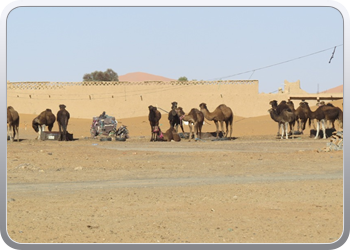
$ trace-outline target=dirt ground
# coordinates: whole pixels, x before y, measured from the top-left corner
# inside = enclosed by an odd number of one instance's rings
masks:
[[[290,140],[276,139],[277,125],[268,116],[252,118],[235,117],[233,141],[213,141],[209,139],[198,141],[184,139],[180,142],[150,142],[150,130],[147,117],[143,117],[118,120],[118,126],[123,124],[129,127],[131,138],[126,141],[101,141],[89,138],[90,120],[71,119],[68,128],[76,140],[68,142],[34,140],[36,135],[30,124],[34,116],[21,114],[20,142],[7,142],[7,224],[8,234],[13,241],[21,243],[181,243],[328,243],[336,241],[343,233],[343,151],[323,152],[318,150],[324,148],[329,140],[315,140],[309,137],[309,131]],[[204,127],[204,132],[215,132],[215,126],[209,122]],[[163,131],[167,126],[166,117],[161,120]],[[57,132],[57,123],[53,129]]]

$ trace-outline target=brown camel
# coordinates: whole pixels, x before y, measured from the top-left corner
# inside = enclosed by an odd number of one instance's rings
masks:
[[[269,112],[272,119],[278,123],[282,130],[281,139],[283,139],[284,133],[285,131],[286,139],[288,139],[288,124],[290,124],[294,121],[295,123],[295,114],[291,110],[285,109],[284,109],[278,114],[276,110],[272,108],[267,111]],[[294,132],[293,125],[291,129],[292,133],[292,137],[293,139]]]
[[[65,109],[67,107],[63,104],[59,105],[59,107],[60,109],[57,114],[57,121],[59,128],[60,136],[59,140],[67,141],[67,130],[68,122],[70,118],[70,116],[69,112]]]
[[[327,103],[327,104],[323,101],[321,101],[317,103],[316,106],[321,107],[326,105],[327,106],[334,107],[334,105],[330,103]],[[332,123],[332,127],[334,128],[334,122],[333,124],[330,120],[326,120],[326,126],[328,130],[330,127],[330,123]],[[314,124],[313,122],[313,127],[315,128]]]
[[[150,123],[151,129],[151,140],[149,141],[156,141],[157,139],[157,135],[159,136],[161,133],[159,126],[159,121],[161,118],[161,114],[157,109],[157,108],[151,105],[147,108],[149,108],[149,114],[148,118]]]
[[[199,110],[195,108],[191,109],[189,113],[186,115],[182,108],[180,107],[175,110],[180,118],[181,121],[185,121],[189,122],[190,133],[189,138],[190,139],[191,139],[193,134],[193,138],[197,139],[197,138],[201,139],[202,128],[204,121],[204,114]],[[192,123],[194,126],[194,130],[192,133]],[[199,134],[199,138],[198,136]]]
[[[14,141],[17,132],[17,140],[19,143],[19,115],[17,111],[11,106],[8,106],[7,109],[7,134],[12,142]]]
[[[228,135],[228,130],[230,125],[230,139],[232,135],[232,128],[233,118],[234,116],[232,111],[229,107],[224,104],[219,105],[216,109],[212,112],[209,111],[206,104],[204,103],[199,104],[200,110],[203,113],[205,118],[210,121],[214,121],[216,128],[217,135],[216,138],[218,138],[219,134],[219,127],[218,123],[219,121],[221,126],[221,130],[224,134],[223,127],[223,122],[225,122],[226,126],[226,132],[225,136],[227,139]]]
[[[333,129],[335,120],[338,120],[340,128],[343,128],[343,113],[341,109],[337,107],[333,107],[328,105],[324,105],[319,107],[314,111],[310,111],[312,110],[307,105],[309,112],[309,127],[311,124],[311,120],[316,119],[317,124],[317,128],[316,135],[314,139],[317,139],[319,135],[320,125],[322,125],[323,135],[323,139],[326,139],[326,133],[325,122],[328,120],[332,122]]]
[[[175,102],[171,102],[172,105],[171,109],[168,114],[168,118],[170,125],[171,126],[175,128],[176,132],[178,132],[178,126],[180,125],[181,128],[183,133],[184,133],[184,131],[182,123],[179,117],[176,112],[177,104],[179,103]]]
[[[304,101],[303,101],[299,103],[299,107],[296,109],[296,113],[300,123],[301,123],[300,128],[301,126],[301,134],[303,134],[303,132],[305,129],[306,124],[308,119],[309,119],[309,112],[306,106],[308,106],[308,103]],[[299,129],[299,125],[298,123],[298,127]]]
[[[46,109],[46,110],[40,113],[37,117],[33,119],[32,124],[33,129],[37,132],[38,132],[38,136],[37,139],[40,139],[41,137],[42,132],[45,131],[45,126],[48,126],[48,130],[51,131],[52,131],[53,126],[56,119],[55,115],[52,113],[51,109]]]
[[[291,110],[287,104],[288,103],[284,100],[282,100],[277,106],[277,101],[275,100],[271,101],[269,103],[274,110],[275,110],[277,115],[278,115],[283,111],[281,110],[285,110],[291,111]],[[295,121],[290,123],[289,122],[290,128],[291,132],[293,127],[294,128]],[[280,136],[280,124],[278,124],[278,129],[277,136]]]

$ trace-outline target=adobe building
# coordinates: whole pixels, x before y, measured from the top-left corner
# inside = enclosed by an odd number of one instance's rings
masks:
[[[158,107],[162,114],[166,114],[171,108],[171,102],[176,101],[187,113],[193,108],[199,108],[199,103],[205,102],[210,112],[221,104],[225,104],[231,108],[236,116],[247,117],[254,117],[268,114],[267,110],[271,107],[268,103],[272,100],[292,100],[296,108],[301,100],[305,100],[312,106],[321,100],[330,101],[344,98],[342,93],[324,93],[310,94],[300,88],[300,81],[294,82],[284,81],[284,88],[275,93],[259,93],[259,85],[258,80],[221,80],[219,81],[190,81],[186,82],[174,81],[110,82],[7,82],[7,105],[13,106],[19,113],[28,114],[38,114],[49,107],[56,114],[60,104],[65,104],[72,117],[89,119],[100,114],[104,111],[109,115],[114,116],[118,119],[144,116],[148,116],[148,106],[152,105]]]

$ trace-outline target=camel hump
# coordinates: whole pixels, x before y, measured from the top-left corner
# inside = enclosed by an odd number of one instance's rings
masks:
[[[52,112],[52,110],[47,108],[46,111],[48,112]]]

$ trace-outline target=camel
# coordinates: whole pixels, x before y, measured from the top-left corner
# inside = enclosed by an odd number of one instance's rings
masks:
[[[68,120],[70,119],[70,115],[68,111],[65,108],[67,107],[63,104],[59,105],[59,107],[60,109],[57,114],[57,121],[59,128],[60,136],[59,140],[67,141],[67,132]]]
[[[181,139],[179,135],[176,131],[174,127],[170,126],[170,128],[166,131],[164,136],[168,142],[172,141],[172,140],[177,142],[181,141]]]
[[[309,119],[309,112],[306,106],[308,106],[308,103],[304,101],[303,101],[299,103],[299,107],[296,110],[297,118],[299,119],[298,122],[298,130],[299,128],[299,123],[301,123],[301,134],[303,134],[303,132],[305,129],[306,124],[308,119]]]
[[[341,109],[337,107],[333,107],[328,105],[325,105],[318,107],[315,111],[311,111],[310,107],[307,104],[307,106],[309,113],[309,127],[311,124],[311,120],[316,119],[317,123],[317,128],[316,135],[314,139],[317,139],[319,135],[320,125],[322,125],[323,135],[323,139],[326,139],[326,133],[325,122],[328,120],[332,122],[333,130],[334,128],[334,123],[336,119],[337,121],[338,119],[340,128],[343,128],[343,113]]]
[[[284,133],[285,131],[286,139],[288,139],[288,124],[291,124],[295,119],[296,118],[294,112],[290,111],[292,110],[284,109],[278,114],[276,110],[272,108],[267,111],[269,112],[272,119],[278,123],[282,130],[281,139],[283,139]],[[293,139],[294,132],[293,125],[291,129],[292,133],[292,137]]]
[[[210,121],[214,121],[214,122],[216,126],[216,134],[217,132],[216,138],[218,138],[219,134],[219,127],[218,123],[219,121],[221,126],[221,130],[224,134],[223,127],[223,122],[225,122],[226,126],[226,132],[225,136],[227,139],[228,135],[228,130],[230,125],[230,139],[232,135],[232,128],[233,118],[234,116],[232,111],[229,107],[224,104],[219,105],[213,112],[210,112],[207,107],[206,103],[202,103],[198,106],[200,107],[200,111],[203,113],[205,118]]]
[[[37,132],[38,132],[38,136],[37,139],[40,139],[41,137],[42,132],[45,131],[45,126],[48,126],[49,131],[51,131],[56,120],[56,118],[54,114],[52,113],[51,109],[46,109],[46,110],[40,113],[37,117],[33,119],[32,124],[33,129]]]
[[[297,122],[297,131],[300,132],[300,123],[298,114],[294,106],[294,103],[292,101],[288,101],[287,103],[286,101],[286,104],[293,113],[294,113],[295,117],[295,122]]]
[[[178,132],[178,126],[180,125],[181,128],[183,133],[184,133],[184,131],[182,123],[180,120],[180,119],[176,112],[177,104],[179,103],[175,102],[171,102],[172,105],[171,109],[168,114],[168,118],[170,125],[171,126],[175,128],[176,132]]]
[[[17,132],[17,140],[19,143],[19,115],[17,111],[11,106],[8,106],[7,109],[7,135],[10,136],[10,140],[13,142]],[[11,131],[12,128],[12,133]]]
[[[282,100],[277,106],[277,101],[275,100],[271,101],[269,103],[274,110],[275,110],[277,115],[278,115],[283,111],[281,110],[285,110],[291,111],[291,110],[287,104],[288,103],[284,100]],[[291,121],[293,122],[289,123],[290,127],[291,132],[292,131],[294,127],[295,121]],[[277,136],[280,136],[280,124],[278,124],[278,129]]]
[[[186,115],[182,108],[180,107],[175,110],[180,118],[181,121],[185,121],[189,122],[190,133],[189,138],[190,139],[192,138],[192,134],[195,139],[199,138],[200,139],[201,139],[201,134],[202,128],[204,121],[204,115],[202,112],[195,108],[191,109],[189,113]],[[192,123],[194,126],[194,130],[192,133]]]
[[[327,103],[327,104],[323,101],[321,101],[317,103],[316,106],[321,107],[326,105],[327,106],[334,107],[334,105],[330,103]],[[330,127],[330,125],[331,121],[327,120],[326,121],[326,126],[328,130]],[[334,125],[332,122],[332,126],[334,129]],[[313,127],[315,128],[314,124],[313,122]]]
[[[156,141],[157,139],[157,134],[158,136],[161,132],[159,126],[159,121],[161,118],[161,114],[157,109],[157,108],[151,105],[147,108],[149,108],[149,114],[148,118],[150,123],[151,129],[151,140],[149,141]]]

